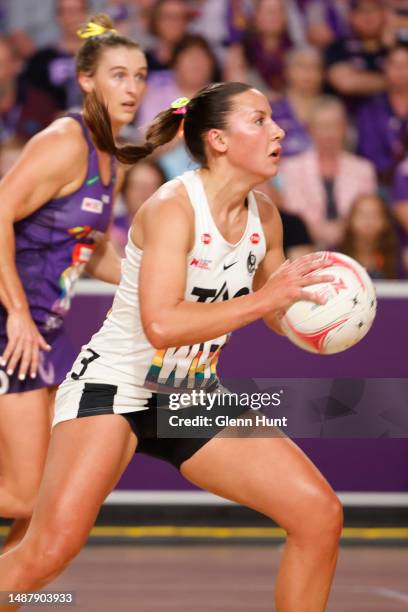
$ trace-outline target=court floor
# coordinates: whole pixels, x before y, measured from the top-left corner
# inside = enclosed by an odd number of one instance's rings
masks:
[[[51,591],[72,590],[76,595],[76,606],[60,609],[91,612],[102,610],[114,612],[207,612],[211,611],[226,612],[234,611],[241,612],[273,611],[273,582],[277,570],[280,548],[276,546],[123,546],[88,546],[58,580],[49,587]],[[327,612],[390,612],[408,610],[408,548],[370,547],[342,547],[335,584]],[[24,610],[38,610],[39,607],[26,606]]]

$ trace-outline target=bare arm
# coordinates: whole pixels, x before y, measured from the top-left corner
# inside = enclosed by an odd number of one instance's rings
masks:
[[[98,244],[92,256],[85,269],[86,273],[96,279],[116,285],[120,283],[121,273],[121,259],[109,238],[110,229]],[[122,186],[124,178],[124,169],[119,166],[117,173],[116,185],[115,189],[114,198],[116,198]]]
[[[382,74],[368,71],[358,71],[349,64],[345,62],[339,62],[328,69],[328,79],[331,85],[340,93],[344,95],[373,95],[385,91],[386,87],[386,83],[385,78]]]
[[[191,302],[184,299],[186,279],[186,268],[187,256],[193,242],[192,231],[193,224],[188,209],[181,204],[179,193],[169,197],[156,195],[147,203],[142,217],[143,233],[143,257],[139,281],[142,324],[149,340],[156,349],[200,343],[226,334],[267,315],[271,312],[280,312],[299,299],[309,299],[320,303],[320,297],[306,293],[302,288],[313,282],[313,276],[305,276],[322,266],[314,256],[307,257],[297,265],[286,263],[259,289],[255,293],[222,302],[210,303]],[[280,257],[276,251],[275,258]]]
[[[21,356],[20,375],[24,377],[31,362],[30,372],[34,377],[38,366],[38,348],[46,349],[47,345],[32,321],[23,287],[17,272],[15,261],[15,252],[14,223],[26,217],[42,206],[48,200],[58,194],[62,193],[78,180],[78,163],[81,162],[82,144],[75,131],[67,127],[65,119],[34,137],[26,146],[18,162],[3,179],[0,184],[0,244],[2,244],[2,256],[0,260],[0,300],[8,312],[7,333],[9,342],[3,355],[3,362],[8,364],[8,371],[13,371]],[[50,154],[53,150],[59,154]]]

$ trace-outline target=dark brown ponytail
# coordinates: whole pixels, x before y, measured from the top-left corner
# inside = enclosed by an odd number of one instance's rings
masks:
[[[179,130],[183,116],[174,114],[173,109],[168,109],[159,113],[150,125],[147,131],[145,144],[139,145],[133,145],[128,143],[121,145],[116,144],[113,136],[110,117],[107,107],[100,99],[96,92],[92,92],[86,96],[84,103],[84,118],[93,136],[96,145],[99,150],[107,152],[117,158],[119,162],[130,165],[135,163],[151,154],[156,148],[165,144],[173,140]]]
[[[102,102],[94,90],[85,97],[84,106],[84,119],[92,134],[97,148],[110,154],[116,157],[119,162],[129,165],[133,164],[151,154],[154,149],[153,145],[147,142],[143,145],[139,146],[129,144],[117,145],[114,140],[109,113],[107,107]]]

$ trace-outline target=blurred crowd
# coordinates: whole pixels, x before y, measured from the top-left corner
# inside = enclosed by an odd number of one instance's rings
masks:
[[[376,279],[408,278],[408,0],[88,0],[0,0],[0,172],[3,176],[18,157],[26,140],[66,109],[81,105],[81,95],[76,83],[73,58],[82,41],[75,34],[90,13],[98,11],[110,13],[118,29],[135,38],[145,49],[149,67],[147,92],[133,126],[123,136],[133,140],[143,139],[143,130],[154,115],[180,96],[190,97],[209,82],[220,80],[245,81],[262,90],[270,101],[274,119],[286,132],[279,176],[259,188],[270,195],[281,211],[288,257],[292,257],[317,249],[338,249],[358,259]],[[159,156],[129,169],[112,232],[119,250],[123,250],[130,220],[140,204],[166,180],[195,167],[180,139]]]

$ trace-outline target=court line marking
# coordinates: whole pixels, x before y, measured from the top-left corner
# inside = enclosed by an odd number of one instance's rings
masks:
[[[392,599],[406,603],[408,603],[408,595],[396,590],[380,587],[376,587],[374,588],[368,588],[367,591],[374,593],[388,599]]]
[[[105,501],[105,505],[132,505],[161,504],[168,506],[171,505],[231,505],[238,506],[235,503],[210,493],[201,491],[150,491],[118,490],[111,493]],[[343,505],[350,507],[372,506],[381,507],[408,507],[408,493],[385,493],[369,492],[365,493],[343,492],[339,492],[338,495]]]
[[[76,295],[87,295],[92,296],[99,295],[114,296],[117,286],[91,279],[80,279],[76,286]],[[405,281],[375,281],[375,285],[377,296],[381,298],[408,298],[408,283]]]
[[[235,538],[244,539],[282,539],[286,537],[286,533],[282,528],[276,527],[219,527],[191,526],[159,525],[161,526],[95,526],[89,534],[94,537],[110,538],[115,537],[124,537],[134,539],[147,538],[186,538],[226,540]],[[408,528],[344,528],[342,534],[342,540],[363,540],[367,541],[386,540],[408,541]],[[5,535],[9,529],[5,526],[0,526],[0,535]]]

